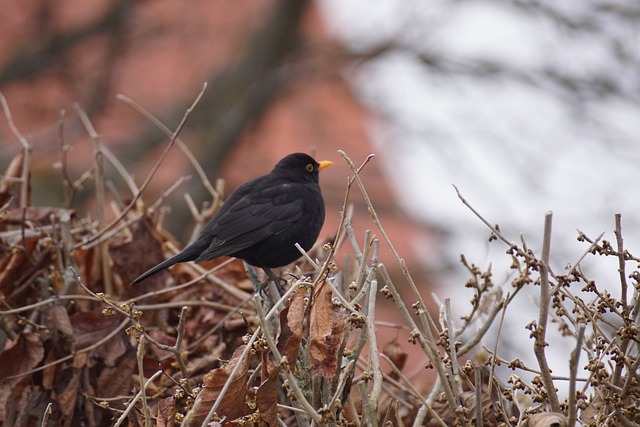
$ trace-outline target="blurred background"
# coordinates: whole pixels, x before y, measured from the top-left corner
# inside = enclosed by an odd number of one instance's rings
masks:
[[[376,0],[301,0],[171,1],[81,0],[20,2],[0,0],[0,86],[19,130],[30,138],[33,148],[33,205],[64,205],[61,185],[61,141],[70,145],[66,169],[75,180],[88,170],[93,158],[93,145],[76,113],[76,103],[87,112],[104,145],[113,150],[141,184],[168,141],[155,126],[115,95],[127,95],[174,129],[206,81],[208,88],[180,134],[211,178],[225,177],[227,190],[268,170],[288,152],[305,151],[335,162],[320,178],[329,213],[323,236],[330,238],[337,225],[349,171],[335,151],[342,148],[358,164],[370,153],[378,154],[362,175],[384,225],[428,298],[434,291],[440,299],[452,298],[456,314],[465,315],[470,307],[460,253],[482,268],[492,265],[496,283],[510,287],[509,259],[501,242],[488,243],[488,229],[460,202],[451,184],[455,184],[475,208],[517,243],[522,233],[533,252],[540,253],[544,213],[553,210],[552,268],[558,272],[575,263],[588,246],[575,240],[578,228],[593,238],[605,231],[606,240],[613,240],[614,214],[621,212],[625,244],[632,252],[640,247],[639,188],[640,140],[640,3],[629,0],[548,1],[524,0]],[[523,344],[510,339],[500,345],[507,355],[520,345],[532,346],[523,327],[537,316],[534,289],[508,310],[502,337],[522,336]],[[190,218],[181,194],[189,193],[198,204],[208,197],[199,180],[191,179],[165,201],[172,209],[166,226],[184,242],[191,232],[183,226]],[[142,198],[150,205],[181,176],[193,173],[184,155],[177,150],[166,161]],[[615,263],[586,259],[582,268],[616,292],[618,280]],[[0,170],[4,170],[21,147],[4,120],[0,120]],[[372,227],[362,200],[354,194],[356,234]],[[91,210],[91,189],[75,193],[71,206]],[[566,352],[560,344],[554,372],[566,370]],[[387,264],[392,264],[388,251],[381,255]],[[381,330],[390,340],[397,332]],[[108,170],[119,188],[118,175]]]

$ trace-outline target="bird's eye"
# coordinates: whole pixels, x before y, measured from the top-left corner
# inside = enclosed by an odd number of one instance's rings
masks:
[[[310,163],[306,165],[306,170],[309,172],[313,172],[314,168],[314,165]]]

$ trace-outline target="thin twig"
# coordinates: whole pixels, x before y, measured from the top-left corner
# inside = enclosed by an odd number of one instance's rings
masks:
[[[496,363],[496,357],[497,353],[504,322],[505,314],[506,314],[507,304],[500,304],[501,308],[502,307],[500,320],[498,325],[498,329],[496,335],[495,342],[492,355],[489,376],[488,395],[491,396],[493,383],[492,379],[494,378],[494,375]],[[508,294],[506,299],[510,298]],[[495,305],[498,306],[498,304]]]
[[[385,284],[390,292],[396,305],[406,324],[410,327],[412,331],[410,335],[412,339],[418,342],[421,348],[429,358],[436,370],[440,379],[448,403],[453,412],[458,406],[458,404],[450,383],[447,377],[447,370],[441,359],[434,342],[426,338],[421,332],[413,319],[391,279],[384,265],[380,262],[377,267]]]
[[[63,183],[64,206],[68,208],[71,207],[74,191],[72,187],[72,181],[69,176],[67,167],[68,163],[67,153],[70,148],[66,143],[64,137],[64,121],[66,113],[65,109],[61,109],[59,114],[58,129],[58,139],[60,147],[60,167]]]
[[[403,274],[413,293],[418,300],[418,307],[417,311],[422,324],[425,337],[419,330],[408,313],[404,314],[405,320],[410,320],[413,325],[414,334],[438,371],[439,376],[442,378],[446,396],[453,411],[458,405],[456,397],[447,378],[446,370],[438,354],[431,327],[435,325],[430,315],[426,310],[426,305],[407,267],[405,260],[401,258],[384,229],[375,210],[357,170],[349,157],[343,151],[339,150],[339,153],[343,158],[350,168],[363,197],[367,205],[369,213],[376,227],[380,232],[399,265]],[[403,312],[402,305],[406,311],[405,303],[400,299],[398,293],[398,297],[394,296],[394,301],[399,309]],[[392,292],[397,292],[390,279],[386,280],[389,289],[393,288]]]
[[[322,275],[328,268],[332,260],[343,232],[345,224],[348,219],[348,212],[349,198],[353,183],[356,179],[357,175],[369,162],[374,156],[373,154],[369,154],[365,159],[361,165],[356,169],[354,165],[355,175],[348,179],[347,187],[343,203],[340,221],[334,242],[331,247],[324,262],[319,271],[315,281],[314,286],[318,283]],[[338,150],[341,155],[346,156],[345,152]]]
[[[102,144],[100,148],[103,155],[111,164],[114,168],[120,175],[127,185],[132,195],[139,193],[139,189],[133,178],[126,168],[113,152],[106,145]]]
[[[484,321],[471,338],[464,343],[457,351],[458,357],[464,356],[468,352],[474,348],[482,339],[486,334],[492,325],[498,313],[504,308],[506,309],[508,297],[503,300],[502,297],[502,289],[497,287],[496,291],[491,294],[495,299],[493,306],[491,310]],[[461,332],[457,331],[456,335],[460,336]]]
[[[139,192],[135,195],[127,206],[123,210],[120,215],[105,227],[87,239],[82,241],[75,246],[77,247],[83,247],[100,238],[105,233],[121,221],[121,220],[137,203],[143,192],[146,188],[173,146],[180,132],[186,123],[189,116],[204,94],[207,84],[205,83],[202,89],[190,107],[186,111],[176,129],[173,133],[168,144],[140,187]]]
[[[271,332],[271,328],[269,323],[269,319],[266,317],[262,308],[261,299],[259,293],[256,294],[256,309],[261,326],[264,331],[263,336],[267,342],[269,349],[274,357],[276,363],[281,369],[288,380],[290,388],[296,398],[296,401],[317,424],[322,423],[322,417],[309,402],[302,391],[299,387],[298,382],[291,371],[289,364],[295,361],[284,361],[282,355],[277,347],[275,339],[275,334]]]
[[[391,358],[384,353],[380,353],[380,357],[384,359],[392,368],[394,372],[398,375],[398,378],[402,379],[408,388],[408,390],[413,396],[415,398],[421,401],[423,406],[426,409],[425,416],[427,411],[434,420],[442,426],[447,426],[444,422],[424,398],[422,393],[416,389],[416,387],[411,380],[409,380],[406,376],[395,364]],[[419,425],[422,425],[421,421]]]
[[[625,316],[629,314],[629,307],[627,303],[627,294],[628,286],[626,278],[625,254],[621,227],[621,214],[617,213],[615,216],[615,228],[614,233],[616,237],[618,258],[618,269],[621,286],[621,299],[623,306],[623,312]]]
[[[382,370],[380,366],[380,353],[378,347],[374,321],[375,315],[375,309],[378,286],[378,281],[374,278],[368,288],[368,295],[366,307],[366,334],[368,343],[369,355],[369,360],[371,367],[373,383],[369,396],[367,408],[363,408],[368,419],[368,425],[377,426],[377,416],[378,406],[382,389],[382,385],[383,379]]]
[[[141,398],[143,410],[142,410],[145,421],[145,425],[150,426],[151,424],[151,416],[149,410],[146,393],[145,381],[144,376],[144,365],[145,343],[145,338],[144,334],[139,337],[138,344],[137,354],[138,372],[140,387]]]
[[[180,186],[191,179],[191,175],[185,175],[187,176],[182,176],[177,179],[170,187],[161,194],[158,198],[149,208],[150,211],[154,211],[163,203],[166,198],[170,195]]]
[[[221,194],[215,190],[199,162],[188,147],[179,137],[175,139],[176,144],[183,152],[189,160],[200,178],[204,186],[215,200]],[[173,134],[169,128],[167,127],[157,118],[153,114],[129,97],[123,94],[117,94],[116,98],[130,106],[146,118],[153,124],[165,133],[168,137],[173,138]]]
[[[92,124],[85,112],[77,103],[75,106],[76,112],[93,142],[94,148],[94,158],[95,172],[94,176],[96,195],[96,210],[98,221],[98,229],[101,230],[105,227],[105,212],[106,208],[105,201],[105,180],[103,154],[99,137]],[[110,260],[107,241],[102,240],[99,245],[100,261],[104,290],[109,295],[113,294],[112,272],[108,265]]]
[[[47,405],[43,414],[43,418],[41,423],[41,427],[46,427],[48,424],[49,418],[52,413],[52,409],[53,403],[49,402]]]
[[[506,244],[511,248],[517,250],[518,255],[521,256],[531,262],[535,263],[538,261],[535,256],[522,249],[518,248],[516,244],[509,240],[498,228],[487,221],[462,195],[457,186],[452,184],[459,198],[466,207],[479,219],[488,227],[495,236]],[[552,274],[551,270],[548,271]]]
[[[163,370],[159,370],[152,375],[144,384],[142,388],[134,397],[129,403],[126,408],[113,426],[114,427],[118,427],[124,422],[128,419],[128,415],[134,408],[137,402],[141,399],[144,394],[147,387],[149,387],[156,378],[163,374]]]
[[[484,426],[483,417],[482,394],[482,372],[480,366],[475,366],[474,369],[475,400],[476,424],[478,426]],[[489,382],[491,383],[491,376]]]
[[[443,379],[443,384],[449,405],[453,411],[458,406],[456,398],[447,379],[446,370],[439,357],[430,327],[434,324],[429,313],[425,309],[426,305],[409,271],[405,262],[401,257],[390,240],[382,225],[370,199],[367,191],[359,176],[359,172],[351,160],[344,151],[338,151],[350,168],[357,184],[366,203],[371,217],[376,227],[380,232],[399,265],[411,289],[418,301],[418,314],[420,319],[423,324],[423,330],[426,335],[426,340],[415,324],[402,300],[394,295],[394,301],[401,312],[406,311],[403,315],[406,321],[410,320],[409,326],[413,325],[413,334],[427,354],[438,371],[439,376]],[[389,277],[385,281],[392,293],[397,292]],[[386,271],[382,265],[378,263],[381,272]]]
[[[18,129],[15,124],[7,101],[3,94],[0,91],[0,102],[4,111],[5,116],[10,129],[22,145],[23,153],[21,176],[21,189],[20,194],[19,207],[24,210],[28,207],[29,181],[30,157],[31,149],[32,149],[31,145]]]
[[[352,378],[352,372],[355,370],[356,362],[355,360],[350,360],[347,364],[341,371],[338,384],[335,389],[334,395],[327,405],[328,408],[332,409],[340,398],[346,386],[348,381]]]
[[[444,319],[449,332],[449,350],[450,354],[452,375],[451,382],[454,393],[458,395],[462,395],[462,387],[459,370],[457,349],[456,348],[456,339],[457,341],[456,329],[451,314],[451,302],[450,298],[446,298],[444,302]]]
[[[550,211],[545,214],[545,219],[541,262],[540,269],[540,303],[538,324],[535,332],[534,349],[534,353],[538,361],[541,372],[542,381],[547,392],[549,403],[553,412],[561,412],[560,405],[545,352],[545,348],[548,344],[546,341],[546,335],[548,315],[550,303],[549,267],[552,227],[552,221],[553,213]]]
[[[312,259],[310,255],[298,244],[300,243],[295,243],[294,245],[296,248],[300,253],[305,260],[306,261],[311,265],[315,272],[320,270],[320,266],[316,263],[316,261]]]
[[[575,426],[577,415],[576,387],[577,377],[577,372],[584,335],[585,329],[585,325],[580,325],[579,329],[578,329],[576,345],[573,351],[572,351],[569,363],[570,373],[568,403],[568,417],[569,419],[568,426]]]

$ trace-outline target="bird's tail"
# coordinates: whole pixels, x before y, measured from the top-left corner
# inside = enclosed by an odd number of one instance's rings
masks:
[[[159,272],[177,263],[191,261],[195,260],[198,256],[202,249],[198,247],[194,244],[186,248],[181,252],[155,266],[139,276],[133,280],[131,284],[134,285]]]

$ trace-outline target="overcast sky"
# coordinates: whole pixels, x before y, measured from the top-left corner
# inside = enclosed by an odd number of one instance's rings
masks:
[[[529,245],[539,254],[545,212],[553,210],[552,268],[558,272],[576,261],[588,247],[576,241],[577,228],[594,238],[604,230],[606,239],[614,241],[614,213],[622,213],[625,247],[640,256],[640,197],[638,168],[640,161],[640,3],[631,1],[597,1],[529,2],[502,0],[432,1],[409,0],[321,0],[331,31],[354,52],[364,53],[385,45],[386,52],[347,72],[362,101],[376,114],[370,130],[406,210],[449,233],[441,254],[426,261],[433,266],[455,263],[462,252],[483,268],[492,262],[497,282],[505,281],[508,260],[500,243],[487,244],[488,229],[459,201],[451,184],[455,184],[471,204],[492,223],[497,223],[514,242],[523,232]],[[619,291],[616,261],[593,257],[585,261],[584,268],[599,280],[598,284]],[[536,317],[536,291],[522,296],[510,314],[515,320],[510,326],[517,332]],[[439,293],[443,298],[464,295],[462,269],[442,270],[440,280],[446,285]],[[566,351],[559,347],[559,355],[566,360]],[[462,315],[466,304],[459,305]]]

